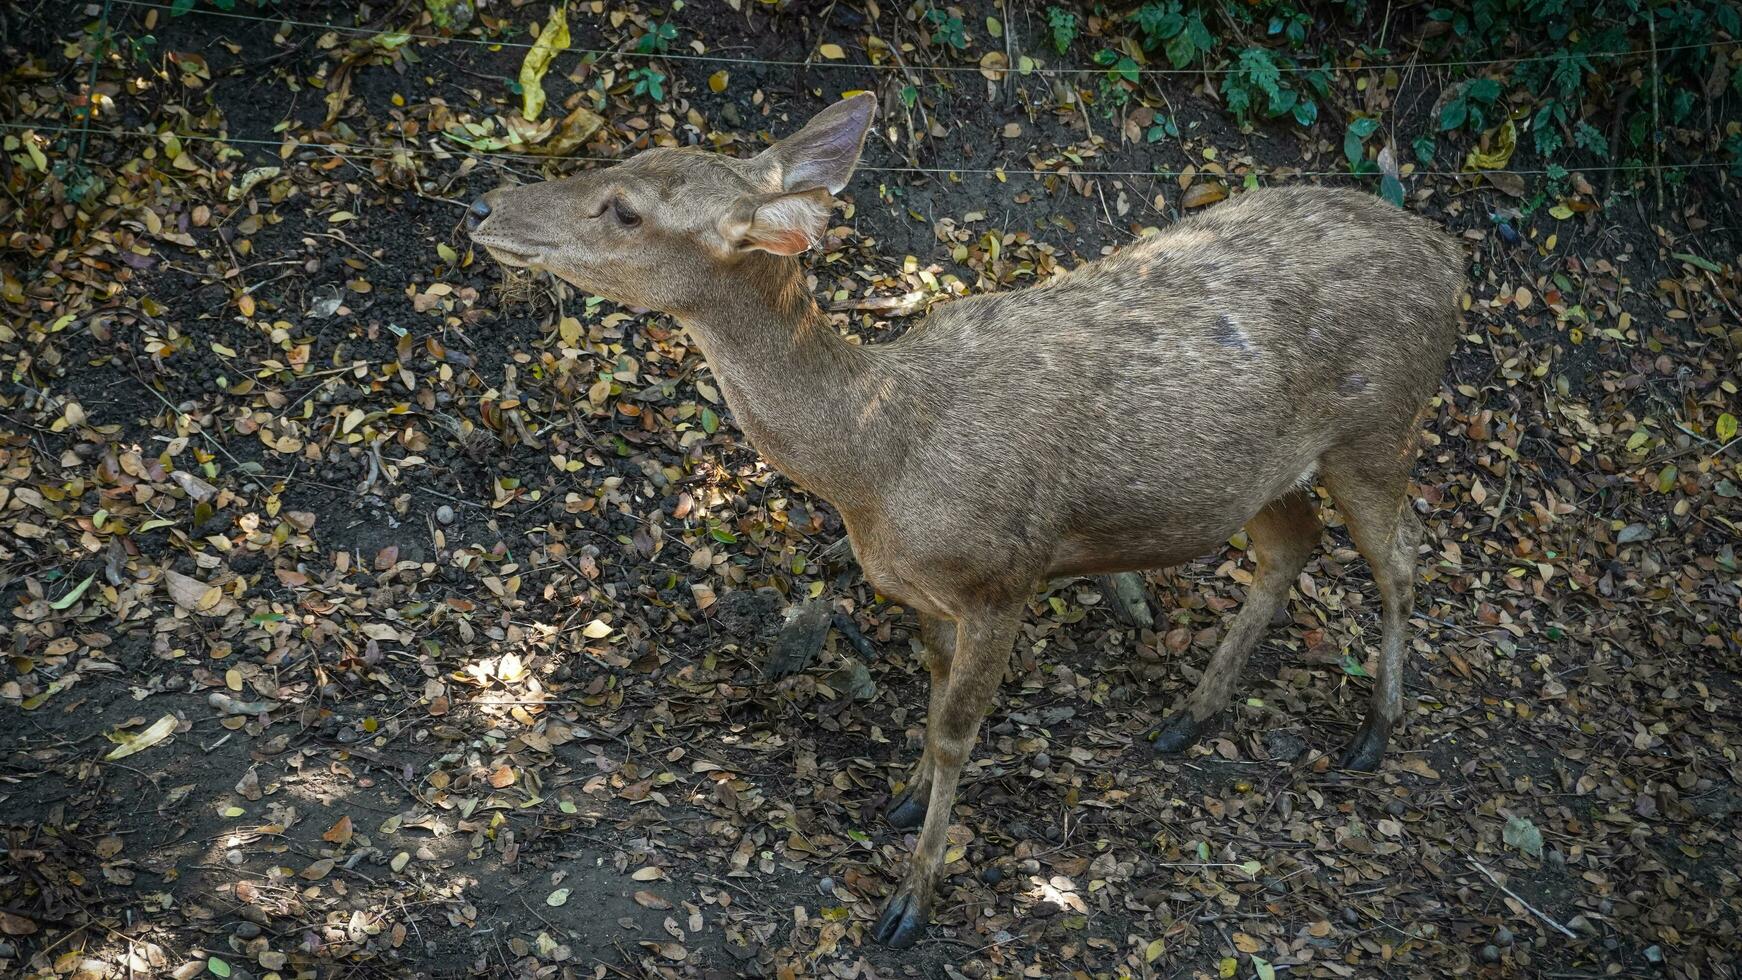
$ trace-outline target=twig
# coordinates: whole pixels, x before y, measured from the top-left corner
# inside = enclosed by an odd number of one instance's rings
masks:
[[[1528,902],[1501,882],[1490,870],[1473,858],[1466,858],[1469,864],[1484,875],[1492,884],[1547,924],[1570,939],[1578,940],[1577,934]]]

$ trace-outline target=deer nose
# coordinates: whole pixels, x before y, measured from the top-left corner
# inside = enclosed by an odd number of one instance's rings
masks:
[[[468,231],[475,231],[486,217],[490,216],[491,208],[482,197],[474,201],[468,208],[465,218],[465,225]]]

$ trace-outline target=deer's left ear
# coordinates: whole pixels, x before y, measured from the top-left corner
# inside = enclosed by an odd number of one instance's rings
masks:
[[[832,199],[826,190],[818,188],[794,193],[780,193],[769,195],[749,195],[739,200],[729,213],[719,221],[718,230],[729,247],[735,250],[760,250],[783,256],[797,255],[808,250],[824,236],[832,207]]]
[[[875,112],[875,96],[867,92],[837,102],[817,114],[798,132],[776,143],[757,157],[757,162],[769,168],[781,189],[792,192],[824,188],[831,194],[839,193],[847,184],[858,161]]]

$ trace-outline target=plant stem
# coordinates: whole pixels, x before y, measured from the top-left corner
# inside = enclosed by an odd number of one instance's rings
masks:
[[[91,55],[92,60],[87,80],[85,115],[77,153],[74,158],[74,166],[81,166],[87,147],[95,105],[94,98],[98,69],[108,46],[109,24],[112,0],[105,0],[98,25],[96,42]]]

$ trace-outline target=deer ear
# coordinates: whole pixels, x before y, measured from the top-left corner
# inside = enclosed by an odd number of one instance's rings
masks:
[[[828,192],[819,188],[800,192],[768,195],[751,195],[741,199],[719,223],[719,231],[729,247],[735,250],[760,250],[783,256],[796,255],[808,250],[824,236],[833,203]]]
[[[831,194],[839,193],[848,183],[859,158],[875,112],[875,96],[866,92],[839,101],[818,113],[798,132],[776,143],[757,157],[757,161],[770,169],[780,189],[792,192],[823,188]]]

